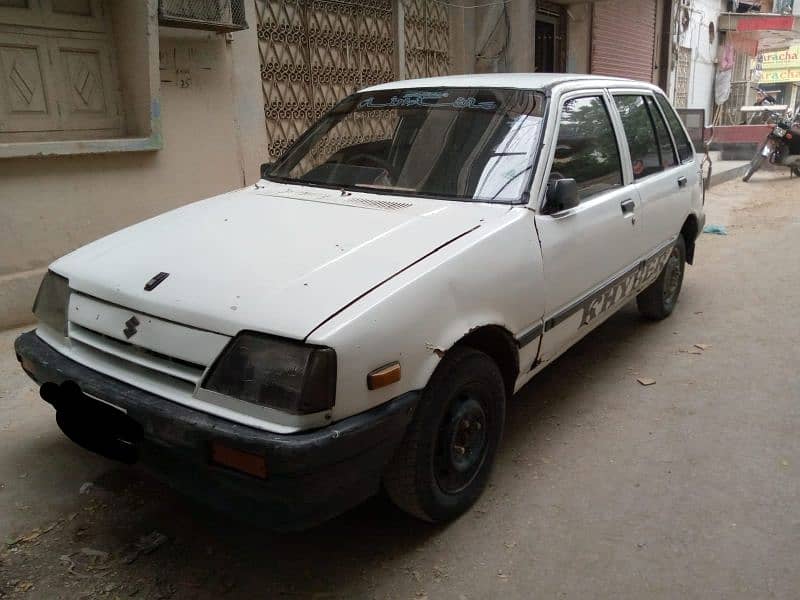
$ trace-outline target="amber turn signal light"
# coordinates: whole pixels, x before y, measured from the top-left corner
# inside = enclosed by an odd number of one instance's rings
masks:
[[[399,381],[401,377],[401,367],[399,362],[395,361],[377,369],[369,373],[367,377],[367,386],[369,390],[373,390],[378,389]]]
[[[262,456],[256,455],[226,446],[216,441],[212,442],[212,462],[219,465],[250,475],[263,479],[267,479],[267,472],[266,459]]]

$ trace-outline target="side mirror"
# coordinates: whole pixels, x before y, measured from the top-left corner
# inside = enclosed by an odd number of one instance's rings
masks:
[[[577,183],[575,179],[567,178],[563,178],[550,182],[548,188],[546,198],[546,212],[550,214],[573,208],[579,205],[580,200]]]
[[[260,177],[263,179],[267,177],[272,169],[274,165],[274,163],[262,163],[260,166]]]

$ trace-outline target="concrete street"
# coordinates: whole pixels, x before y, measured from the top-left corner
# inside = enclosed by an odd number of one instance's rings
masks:
[[[37,390],[17,366],[11,347],[18,330],[0,334],[0,595],[12,598],[491,598],[620,598],[787,599],[800,597],[800,182],[781,171],[758,173],[748,185],[737,180],[717,186],[707,194],[708,223],[727,225],[728,236],[704,235],[698,243],[696,266],[689,268],[677,311],[665,322],[651,324],[639,318],[634,305],[624,309],[532,381],[510,404],[506,433],[489,490],[470,513],[451,525],[435,527],[409,519],[380,497],[312,531],[280,536],[211,512],[174,493],[140,471],[114,464],[72,445],[56,427],[53,411],[38,399]],[[654,378],[655,385],[641,386],[636,377]]]

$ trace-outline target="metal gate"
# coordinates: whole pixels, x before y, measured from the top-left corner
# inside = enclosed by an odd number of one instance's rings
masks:
[[[279,158],[301,133],[339,100],[362,87],[404,77],[421,77],[447,73],[449,66],[449,23],[446,5],[428,0],[266,0],[255,0],[269,155],[274,159]],[[358,140],[373,137],[375,132],[360,132],[354,129],[350,137]]]
[[[609,0],[593,4],[591,72],[596,74],[625,77],[652,82],[654,62],[657,6],[656,0],[640,0],[636,2],[625,0]]]

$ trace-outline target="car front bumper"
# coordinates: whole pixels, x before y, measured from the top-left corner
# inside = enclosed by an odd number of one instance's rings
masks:
[[[181,491],[225,513],[243,515],[252,523],[279,530],[304,529],[339,514],[378,492],[382,471],[403,438],[419,398],[419,392],[407,393],[373,409],[313,431],[283,435],[252,428],[183,406],[92,370],[62,355],[31,331],[20,336],[15,343],[16,354],[23,368],[42,387],[42,397],[56,407],[58,423],[72,439],[76,439],[65,427],[62,415],[75,401],[75,383],[79,387],[78,396],[99,399],[124,410],[135,424],[139,434],[132,449],[134,458],[160,478]],[[265,459],[266,479],[257,478],[211,463],[212,442]],[[101,410],[89,425],[92,431],[102,432],[114,419],[113,415],[106,423]],[[82,444],[103,455],[102,445]]]

